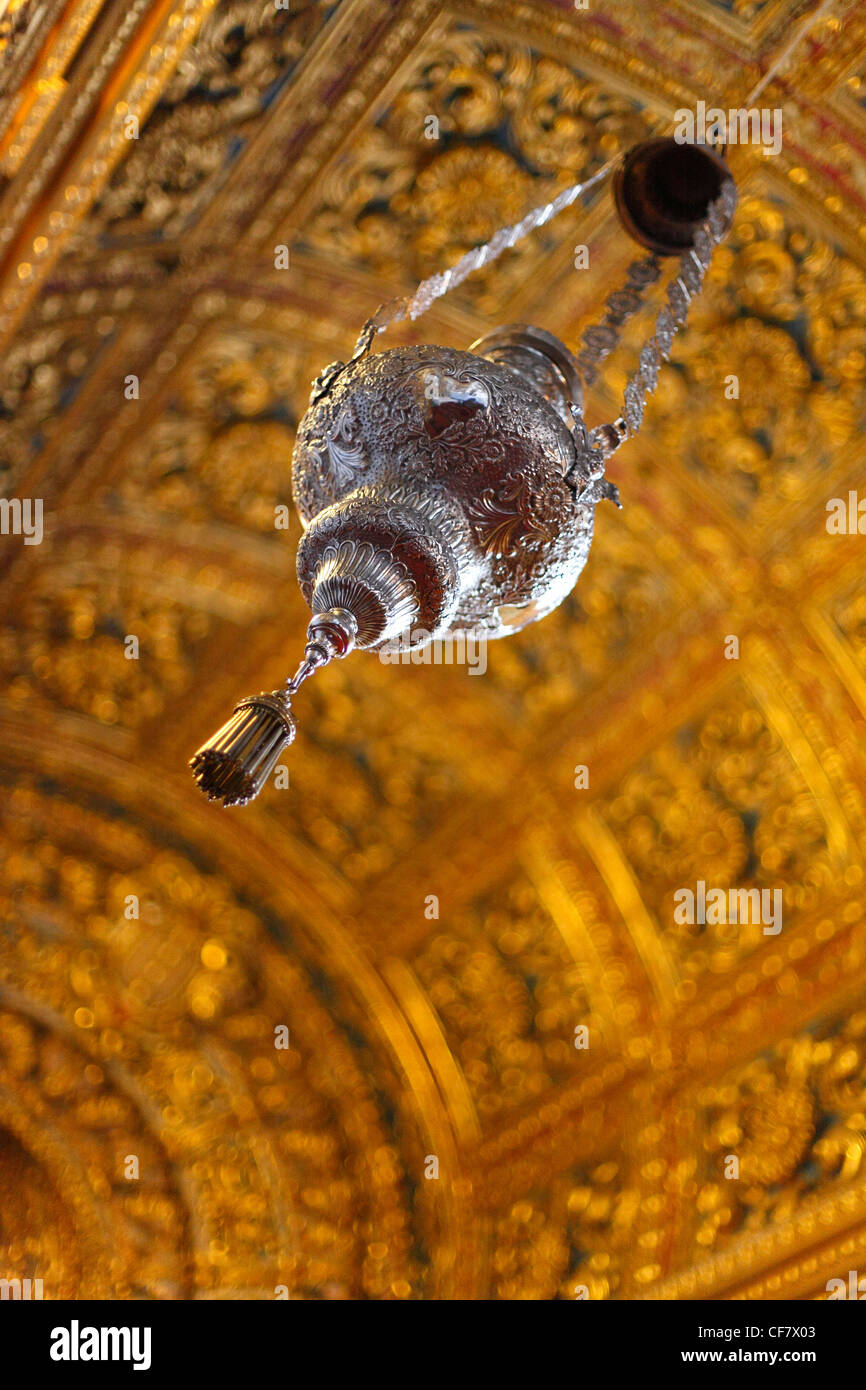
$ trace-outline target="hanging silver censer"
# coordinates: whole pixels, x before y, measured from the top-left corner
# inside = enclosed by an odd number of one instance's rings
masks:
[[[309,406],[299,426],[293,460],[293,492],[304,530],[297,554],[298,579],[312,613],[303,660],[283,689],[243,699],[223,727],[194,754],[190,765],[202,791],[227,806],[246,804],[258,794],[295,733],[291,702],[302,683],[317,669],[357,648],[374,651],[397,639],[408,649],[466,632],[500,638],[550,613],[570,593],[589,555],[596,505],[605,497],[619,503],[616,488],[605,477],[606,459],[640,425],[647,395],[700,286],[715,246],[728,231],[737,195],[723,158],[712,149],[661,138],[646,142],[463,257],[456,266],[423,283],[409,300],[391,301],[365,324],[350,362],[331,364],[313,384]],[[619,219],[649,254],[630,265],[624,286],[609,296],[601,322],[586,331],[578,355],[541,328],[520,324],[499,328],[463,350],[427,345],[369,353],[375,335],[396,321],[420,316],[432,301],[582,196],[612,171]],[[661,273],[660,257],[681,257],[660,311],[625,392],[622,415],[612,423],[586,429],[582,393]]]

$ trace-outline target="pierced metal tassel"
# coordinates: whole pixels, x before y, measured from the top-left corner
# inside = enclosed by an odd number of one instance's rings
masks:
[[[281,753],[290,745],[295,735],[295,724],[291,716],[289,694],[283,690],[246,698],[236,706],[233,714],[214,736],[199,748],[189,762],[198,785],[210,800],[221,800],[224,806],[245,805],[257,796],[273,770]]]
[[[246,805],[259,794],[273,771],[280,756],[295,738],[296,727],[291,711],[291,698],[305,679],[336,657],[344,657],[353,648],[358,628],[356,616],[341,607],[314,614],[310,623],[304,657],[295,675],[283,689],[246,698],[237,704],[232,715],[214,735],[195,752],[189,763],[198,786],[212,800],[221,801],[224,807]]]

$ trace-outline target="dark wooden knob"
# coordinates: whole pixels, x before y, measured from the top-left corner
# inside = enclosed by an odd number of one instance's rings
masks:
[[[658,137],[642,143],[630,150],[614,175],[613,190],[618,213],[626,231],[635,240],[658,255],[679,255],[692,244],[695,233],[707,215],[710,204],[718,197],[723,181],[731,175],[725,160],[716,149],[700,144],[679,143],[672,137]]]

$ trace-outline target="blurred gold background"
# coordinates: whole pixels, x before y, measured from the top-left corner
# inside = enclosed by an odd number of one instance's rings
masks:
[[[462,668],[386,666],[359,654],[303,691],[289,787],[233,813],[206,804],[185,762],[241,695],[278,684],[297,661],[307,617],[292,576],[298,529],[275,531],[274,507],[289,502],[289,454],[312,376],[350,345],[375,306],[441,266],[698,100],[737,106],[816,4],[799,0],[591,0],[588,12],[541,0],[293,0],[288,12],[262,0],[72,0],[54,7],[12,0],[0,19],[0,337],[0,466],[6,495],[45,499],[45,542],[0,541],[0,747],[3,914],[0,982],[0,1276],[43,1278],[45,1297],[291,1298],[574,1298],[811,1298],[866,1258],[866,922],[863,911],[866,649],[863,537],[826,534],[826,501],[862,484],[866,301],[866,11],[854,0],[832,4],[759,100],[785,112],[782,154],[732,149],[741,208],[636,439],[612,461],[625,508],[600,507],[592,556],[574,595],[552,618],[490,649],[483,679]],[[589,210],[572,209],[436,307],[403,339],[465,345],[498,322],[533,321],[575,345],[634,255],[604,194]],[[674,926],[673,891],[701,879],[714,886],[783,888],[784,929]],[[612,418],[632,359],[620,351],[588,405],[589,422]],[[740,1157],[740,1180],[724,1179],[727,1153]],[[726,636],[739,636],[740,660],[724,660]]]

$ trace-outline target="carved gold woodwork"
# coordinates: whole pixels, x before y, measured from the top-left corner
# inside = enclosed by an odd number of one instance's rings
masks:
[[[781,50],[802,7],[791,0],[626,0],[607,17],[540,0],[301,3],[159,4],[149,14],[111,1],[75,7],[88,60],[72,67],[73,40],[13,5],[0,23],[0,55],[26,96],[50,79],[66,84],[17,126],[14,103],[0,105],[0,165],[4,221],[0,470],[5,495],[45,498],[44,544],[0,537],[3,941],[0,958],[0,1275],[44,1278],[46,1297],[274,1298],[507,1298],[823,1298],[827,1281],[866,1260],[866,922],[863,914],[866,674],[863,538],[827,535],[826,501],[862,484],[866,313],[866,20],[861,6],[839,0],[763,95],[785,111],[782,155],[731,152],[742,201],[735,222],[629,454],[615,469],[625,508],[600,518],[592,563],[562,609],[488,653],[488,671],[357,660],[311,691],[305,743],[293,750],[289,786],[233,821],[203,804],[185,769],[198,735],[243,688],[283,677],[288,643],[307,621],[292,571],[299,524],[276,530],[273,509],[289,503],[289,457],[312,375],[348,348],[371,310],[575,179],[585,166],[661,129],[714,84],[721,107],[735,102]],[[499,322],[532,320],[576,345],[630,258],[607,200],[566,214],[429,312],[423,339],[461,346]],[[696,882],[784,890],[784,929],[675,924],[672,893]],[[596,419],[621,398],[632,329],[591,396]],[[125,140],[119,111],[87,115],[92,88],[140,115],[139,140]],[[726,635],[739,635],[740,659],[724,660]],[[737,1183],[723,1176],[730,1152],[742,1159]],[[575,269],[576,245],[590,247],[590,270]],[[140,660],[124,658],[127,634],[139,636]]]

